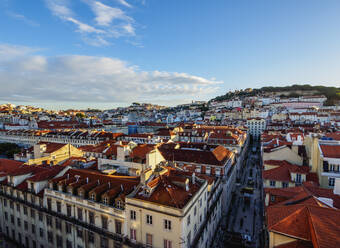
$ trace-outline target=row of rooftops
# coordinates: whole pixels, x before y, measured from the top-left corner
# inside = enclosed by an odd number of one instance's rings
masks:
[[[48,189],[56,191],[109,205],[115,207],[124,208],[125,197],[134,192],[132,196],[134,198],[176,208],[183,208],[203,185],[206,180],[211,185],[216,179],[215,177],[206,175],[194,175],[190,172],[177,169],[170,167],[160,167],[161,172],[156,172],[151,175],[145,183],[140,186],[140,177],[111,175],[106,175],[94,170],[80,169],[72,169],[68,167],[61,166],[27,165],[21,162],[5,159],[0,159],[0,186],[8,186],[24,192],[29,192],[42,197],[44,193],[44,189],[38,192],[32,188],[34,183],[48,182]],[[13,177],[17,178],[14,181]]]
[[[0,130],[0,133],[3,133],[7,135],[36,136],[46,137],[57,138],[80,139],[89,139],[94,140],[98,139],[101,140],[116,139],[121,136],[124,134],[122,133],[117,133],[102,131],[91,131],[83,130],[85,131],[73,130],[64,131],[66,130],[55,131],[47,130],[42,131],[38,130]]]

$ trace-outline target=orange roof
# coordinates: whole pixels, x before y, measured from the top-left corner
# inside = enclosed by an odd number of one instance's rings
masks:
[[[317,206],[306,205],[302,204],[296,204],[298,205],[280,206],[272,206],[267,208],[267,223],[269,231],[274,232],[295,238],[300,240],[311,241],[314,247],[326,248],[331,247],[340,247],[340,230],[339,226],[340,220],[340,210]]]
[[[42,145],[46,145],[46,151],[43,152],[45,153],[52,153],[60,149],[66,145],[66,144],[59,143],[45,142],[40,142],[37,144]]]
[[[335,158],[340,158],[340,145],[326,145],[320,144],[320,147],[322,151],[324,157]]]

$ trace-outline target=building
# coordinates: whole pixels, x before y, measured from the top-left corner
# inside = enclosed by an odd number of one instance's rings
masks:
[[[248,128],[250,136],[251,135],[256,138],[260,137],[263,132],[266,128],[266,120],[261,118],[251,118],[247,119],[246,125]]]
[[[127,228],[131,242],[146,244],[147,247],[163,247],[167,248],[186,247],[210,247],[212,241],[217,227],[222,214],[222,186],[221,179],[183,171],[167,168],[148,180],[137,190],[126,198]]]

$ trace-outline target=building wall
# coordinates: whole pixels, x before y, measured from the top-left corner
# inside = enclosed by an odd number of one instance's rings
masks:
[[[268,153],[264,152],[263,153],[263,160],[286,160],[291,163],[293,164],[302,165],[302,158],[290,149],[287,147],[285,147]]]
[[[291,242],[297,240],[286,236],[271,232],[269,232],[269,248],[273,248],[277,246]]]

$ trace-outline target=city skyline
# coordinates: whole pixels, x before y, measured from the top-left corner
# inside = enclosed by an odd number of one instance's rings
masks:
[[[170,106],[197,100],[207,100],[231,90],[246,88],[258,88],[263,86],[301,84],[339,86],[338,76],[339,34],[337,30],[339,3],[335,1],[322,2],[318,1],[276,1],[244,1],[240,2],[222,1],[211,2],[205,1],[197,4],[193,1],[130,1],[126,0],[106,1],[60,1],[48,0],[31,3],[12,0],[2,1],[0,14],[4,21],[0,23],[2,34],[0,41],[0,83],[2,90],[0,101],[44,107],[49,109],[78,108],[84,109],[90,107],[102,109],[128,105],[132,102],[147,102]]]

